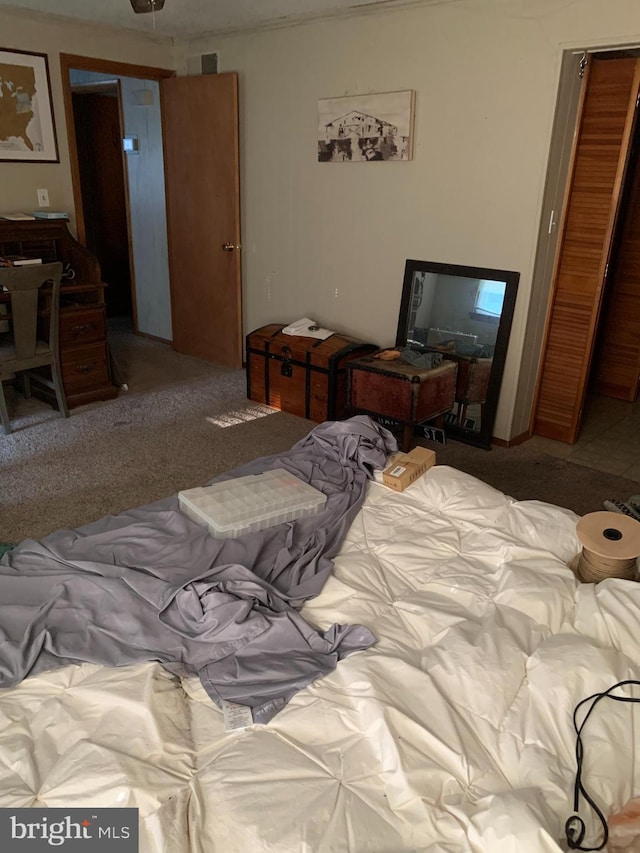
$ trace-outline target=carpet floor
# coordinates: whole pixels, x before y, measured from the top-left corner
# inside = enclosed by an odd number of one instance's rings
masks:
[[[45,403],[8,394],[15,432],[0,438],[0,542],[17,542],[27,538],[38,538],[62,527],[77,527],[107,515],[159,499],[197,485],[250,460],[287,450],[315,426],[309,421],[247,401],[244,370],[227,370],[177,353],[165,345],[122,332],[111,335],[112,349],[129,390],[122,390],[116,399],[75,408],[66,420]],[[446,446],[424,443],[436,450],[438,463],[454,466],[517,498],[542,500],[568,507],[579,514],[601,510],[603,500],[614,497],[622,500],[639,491],[638,483],[576,465],[521,446],[485,451],[450,440]]]
[[[74,408],[67,420],[42,401],[11,396],[8,402],[15,432],[0,438],[0,541],[8,542],[40,537],[61,527],[77,527],[106,515],[163,498],[178,491],[200,485],[212,477],[260,456],[281,452],[306,435],[314,425],[309,421],[262,407],[246,400],[244,370],[226,370],[174,352],[168,346],[131,335],[112,335],[112,348],[129,388],[113,400]]]

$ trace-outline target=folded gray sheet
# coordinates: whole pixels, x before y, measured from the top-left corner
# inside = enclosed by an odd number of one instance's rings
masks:
[[[36,672],[82,661],[118,666],[152,660],[189,674],[198,674],[210,697],[252,706],[255,722],[266,722],[303,686],[332,670],[342,656],[376,642],[367,627],[335,625],[322,633],[303,620],[296,607],[320,591],[332,567],[332,560],[364,498],[368,479],[397,445],[393,436],[366,416],[321,424],[284,454],[258,459],[221,477],[217,481],[283,467],[328,496],[323,511],[315,515],[233,539],[218,540],[179,511],[177,496],[91,523],[77,530],[60,530],[40,541],[26,540],[0,560],[0,686],[7,687]]]

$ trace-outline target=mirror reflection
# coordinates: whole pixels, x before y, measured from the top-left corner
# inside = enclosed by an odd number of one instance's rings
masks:
[[[464,440],[489,447],[506,353],[519,275],[514,272],[413,261],[407,261],[396,346],[405,349],[405,359],[419,366],[421,355],[438,353],[441,358],[455,361],[458,367],[454,407],[445,417],[446,431]]]

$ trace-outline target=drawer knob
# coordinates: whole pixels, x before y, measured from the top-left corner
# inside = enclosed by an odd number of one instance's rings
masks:
[[[91,372],[95,369],[94,365],[88,364],[83,365],[78,365],[75,372],[83,374],[87,374]]]

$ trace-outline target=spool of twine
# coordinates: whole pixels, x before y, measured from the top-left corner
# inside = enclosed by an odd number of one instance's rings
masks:
[[[579,580],[586,583],[597,583],[607,578],[636,579],[637,558],[640,554],[640,522],[621,513],[603,511],[587,514],[579,521],[576,530],[583,547],[574,569]]]

